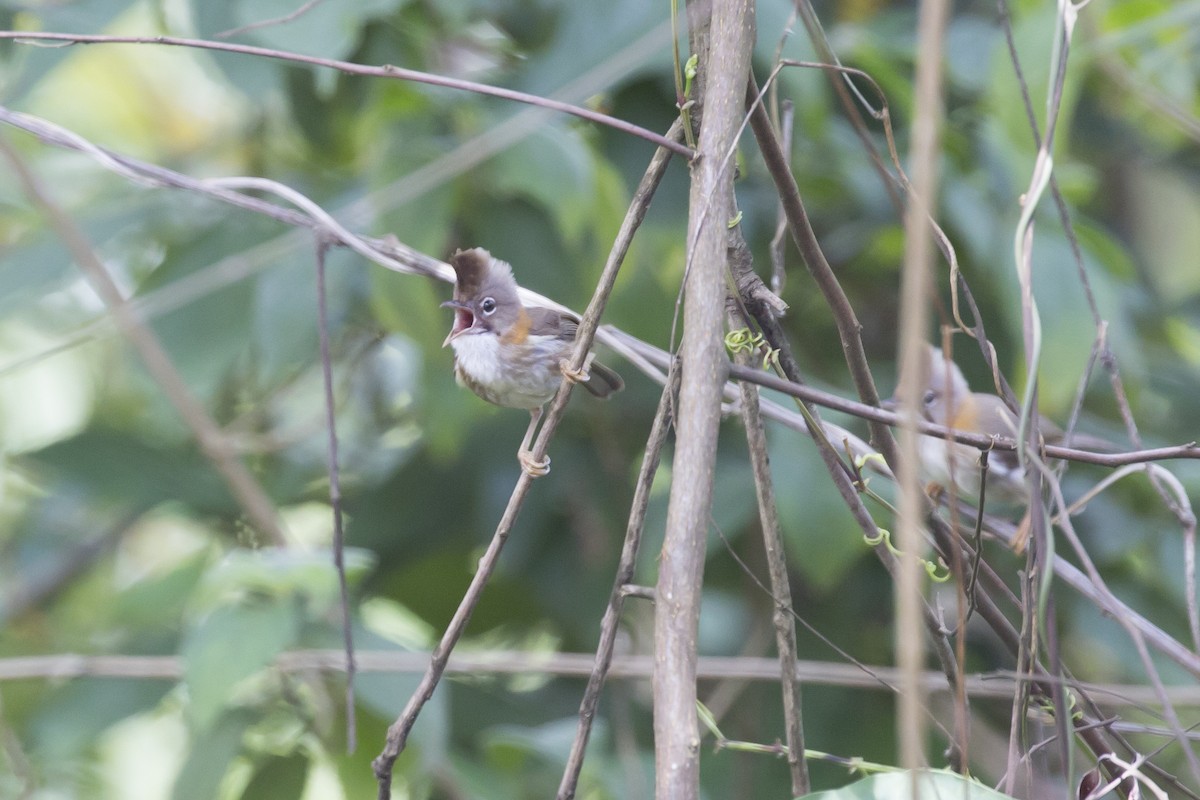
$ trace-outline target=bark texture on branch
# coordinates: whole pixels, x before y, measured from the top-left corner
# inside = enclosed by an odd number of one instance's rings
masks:
[[[727,363],[723,343],[727,224],[732,212],[732,150],[742,113],[742,102],[754,32],[753,7],[749,0],[713,3],[707,58],[700,52],[704,98],[703,121],[698,141],[700,154],[692,169],[683,337],[681,347],[681,386],[669,508],[656,595],[655,626],[654,720],[656,761],[656,797],[683,800],[699,796],[699,734],[696,707],[696,640],[707,531],[710,515],[721,398]]]

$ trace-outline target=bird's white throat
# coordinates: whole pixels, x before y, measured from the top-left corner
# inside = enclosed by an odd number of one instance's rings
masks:
[[[495,384],[502,381],[499,352],[500,344],[499,337],[489,332],[460,334],[451,340],[451,345],[456,355],[458,366],[476,382],[487,385]]]

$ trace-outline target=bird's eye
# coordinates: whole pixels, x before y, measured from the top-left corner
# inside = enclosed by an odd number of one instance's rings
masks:
[[[933,403],[937,396],[937,394],[932,390],[927,390],[923,396],[923,403],[927,406]]]
[[[494,313],[497,307],[496,301],[491,297],[486,297],[481,302],[480,307],[483,313],[489,316]]]

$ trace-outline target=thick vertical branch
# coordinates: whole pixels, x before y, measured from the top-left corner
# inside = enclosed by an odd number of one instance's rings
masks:
[[[901,373],[919,375],[921,352],[927,337],[931,283],[932,240],[926,218],[936,208],[937,156],[941,115],[941,43],[947,12],[946,0],[923,0],[920,7],[911,167],[913,191],[905,216],[906,243],[901,295]],[[898,579],[894,585],[896,615],[896,654],[902,677],[897,723],[901,765],[910,769],[924,765],[925,725],[920,678],[924,657],[923,640],[920,633],[922,603],[921,570],[918,558],[923,546],[921,517],[924,506],[915,466],[917,462],[917,433],[914,422],[923,388],[917,380],[901,387],[901,403],[909,423],[901,429],[901,493],[899,505],[898,536],[901,553]]]
[[[727,225],[731,210],[733,170],[725,156],[732,149],[739,124],[753,38],[753,7],[750,0],[733,0],[713,4],[709,58],[703,66],[704,110],[690,196],[689,251],[681,358],[681,385],[672,486],[656,596],[655,625],[654,717],[657,797],[690,800],[699,796],[699,735],[696,711],[696,639],[707,530],[710,516],[721,397],[727,364],[722,342],[722,322]]]
[[[671,369],[648,440],[630,512],[625,539],[609,603],[602,620],[595,662],[580,708],[580,720],[557,796],[561,800],[569,800],[574,797],[596,710],[611,661],[625,596],[624,587],[632,580],[640,545],[651,486],[659,464],[661,451],[671,427],[678,381],[678,369]],[[613,270],[612,276],[605,284],[611,288],[616,266],[622,263],[669,163],[671,153],[661,147],[652,159],[638,186],[614,243],[602,280]],[[599,319],[590,318],[590,328],[581,326],[577,336],[592,339]],[[678,119],[666,134],[669,139],[677,140],[684,126]],[[585,345],[577,354],[577,366],[582,366],[588,350]]]

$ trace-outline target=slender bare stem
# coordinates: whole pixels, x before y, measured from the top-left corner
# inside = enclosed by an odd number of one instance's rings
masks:
[[[326,253],[329,245],[318,237],[316,252],[316,274],[319,342],[322,371],[327,434],[327,466],[331,512],[333,517],[333,554],[335,569],[338,576],[344,646],[346,655],[347,675],[345,698],[347,749],[352,754],[356,749],[357,724],[354,684],[355,668],[351,607],[344,558],[345,541],[341,501],[340,474],[332,368],[330,349],[326,287]]]
[[[611,666],[624,601],[628,595],[626,588],[634,575],[652,484],[660,462],[661,451],[670,431],[678,391],[679,373],[677,369],[671,371],[671,378],[663,390],[648,439],[633,498],[624,543],[608,605],[601,622],[599,640],[593,665],[580,706],[579,723],[557,795],[558,800],[569,800],[575,796],[589,738],[600,696]]]
[[[434,692],[446,668],[451,652],[461,637],[497,564],[501,553],[533,481],[529,473],[522,470],[509,502],[485,553],[479,560],[476,571],[446,630],[431,656],[429,665],[418,686],[395,722],[389,727],[382,752],[372,763],[378,785],[378,800],[389,800],[391,793],[392,770],[395,762],[405,747],[409,736],[419,714]]]
[[[760,409],[758,391],[752,384],[741,382],[742,415],[755,485],[764,547],[771,587],[772,615],[781,674],[781,686],[788,760],[793,796],[808,794],[810,788],[805,752],[800,685],[794,678],[797,649],[792,597],[789,582],[787,561],[767,452],[767,442]],[[743,366],[748,366],[754,356],[744,350],[736,357]]]
[[[565,113],[619,130],[690,158],[694,153],[684,145],[641,127],[587,108],[527,93],[390,65],[368,66],[332,59],[310,56],[257,46],[169,36],[136,36],[92,35],[52,32],[0,31],[0,40],[37,41],[54,41],[72,44],[126,44],[174,46],[256,56],[328,68],[347,74],[398,79],[497,97]]]
[[[926,222],[926,208],[933,214],[937,206],[937,165],[943,109],[941,73],[942,43],[948,10],[946,0],[922,0],[919,7],[916,71],[911,153],[912,195],[905,211],[905,250],[901,289],[900,361],[902,374],[920,374],[920,361],[927,337],[932,278],[932,238]],[[901,489],[898,519],[898,539],[901,552],[899,575],[893,589],[896,611],[895,648],[903,676],[897,720],[897,735],[900,745],[900,764],[911,770],[925,765],[925,728],[919,679],[924,659],[923,639],[919,632],[923,577],[919,559],[924,550],[922,513],[925,508],[917,469],[918,432],[911,422],[919,416],[921,385],[916,381],[900,386],[900,403],[904,412],[900,443],[903,470],[899,473]],[[965,738],[965,731],[959,730],[958,736]]]
[[[286,14],[249,23],[214,34],[219,38],[229,38],[239,34],[270,27],[287,24],[299,18],[321,4],[325,0],[307,0],[303,4]]]
[[[42,680],[57,682],[84,677],[177,680],[184,676],[184,661],[179,655],[87,654],[60,653],[56,654],[0,658],[0,682]],[[446,674],[545,675],[571,679],[589,677],[595,666],[595,653],[504,650],[488,650],[454,654],[447,665]],[[797,659],[795,680],[815,685],[894,692],[899,673],[894,667]],[[775,683],[779,680],[778,658],[739,656],[700,656],[696,673],[702,681],[734,679]],[[428,666],[430,653],[389,650],[359,650],[357,656],[359,673],[422,673]],[[287,650],[277,655],[271,667],[284,672],[344,672],[347,666],[344,649]],[[1157,689],[1143,684],[1093,683],[1079,681],[1071,684],[1102,697],[1108,708],[1154,707],[1161,701]],[[1011,669],[968,674],[967,689],[972,696],[995,699],[1010,697],[1013,682],[1025,678]],[[653,656],[637,654],[613,655],[607,675],[611,679],[646,681],[653,675]],[[1200,684],[1165,685],[1166,698],[1177,705],[1200,706]],[[944,675],[938,670],[926,670],[921,678],[930,693],[948,692]],[[1191,738],[1200,737],[1200,732],[1192,732]]]

